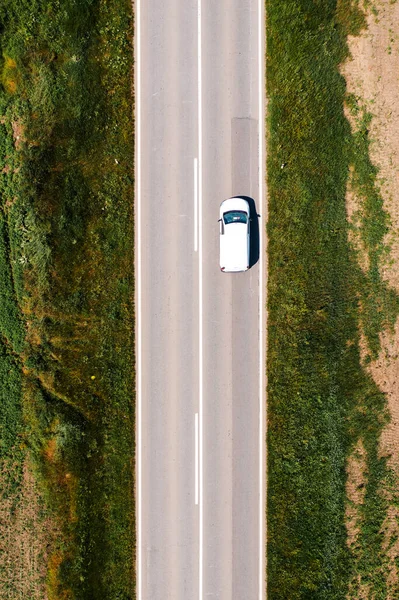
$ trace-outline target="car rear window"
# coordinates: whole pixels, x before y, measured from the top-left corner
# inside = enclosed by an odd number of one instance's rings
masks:
[[[242,223],[246,224],[248,221],[248,216],[246,212],[242,211],[232,211],[234,210],[224,213],[224,222],[226,225],[232,223]]]

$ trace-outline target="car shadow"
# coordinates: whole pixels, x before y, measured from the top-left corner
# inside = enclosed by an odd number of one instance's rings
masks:
[[[242,195],[237,195],[236,198],[242,198],[248,202],[250,210],[250,261],[249,268],[253,267],[257,263],[259,259],[260,242],[259,239],[259,219],[260,215],[257,213],[256,206],[254,199],[250,197]]]

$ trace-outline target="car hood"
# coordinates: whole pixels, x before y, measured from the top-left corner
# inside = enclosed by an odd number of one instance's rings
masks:
[[[248,213],[249,211],[249,206],[247,201],[239,197],[234,197],[223,201],[220,207],[220,217],[222,217],[223,213],[231,210],[241,210]]]

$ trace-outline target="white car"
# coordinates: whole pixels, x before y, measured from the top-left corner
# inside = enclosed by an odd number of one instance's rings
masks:
[[[243,198],[235,197],[223,201],[220,207],[220,269],[224,272],[241,272],[249,269],[250,261],[250,212],[249,203]]]

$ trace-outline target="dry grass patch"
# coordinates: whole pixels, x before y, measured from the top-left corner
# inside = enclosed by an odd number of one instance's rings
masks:
[[[46,581],[48,561],[55,547],[59,534],[55,521],[50,517],[42,496],[36,482],[29,457],[27,454],[23,466],[23,474],[20,488],[15,490],[3,488],[3,496],[0,502],[0,595],[3,600],[48,600]],[[4,471],[10,469],[10,465],[2,464],[2,474],[4,479]],[[12,470],[16,465],[11,465]]]
[[[359,506],[363,504],[367,480],[366,452],[363,444],[360,439],[357,446],[350,456],[347,463],[346,470],[347,474],[346,491],[348,501],[346,509],[347,544],[351,547],[355,546],[359,535],[359,524],[361,517],[359,511]]]

